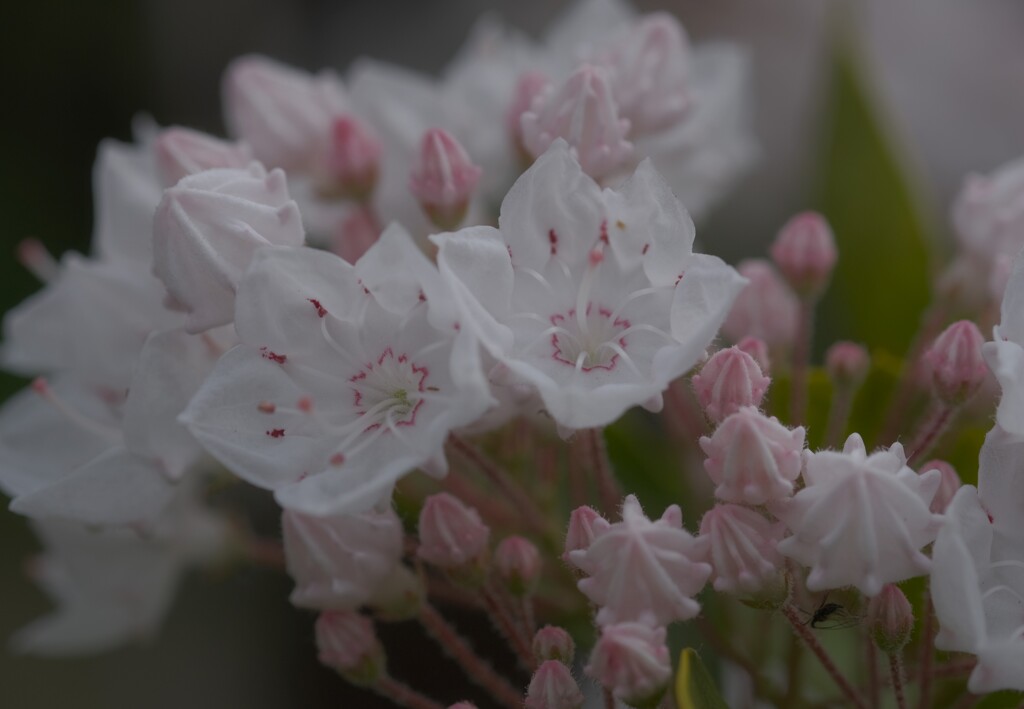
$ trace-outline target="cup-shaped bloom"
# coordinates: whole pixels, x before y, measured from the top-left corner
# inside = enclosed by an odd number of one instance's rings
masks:
[[[565,664],[556,660],[548,660],[540,664],[530,681],[524,703],[525,709],[579,709],[583,706],[584,698],[578,684]]]
[[[711,581],[715,590],[745,597],[760,597],[765,591],[772,592],[785,585],[779,582],[783,567],[783,558],[775,548],[782,535],[781,525],[773,524],[761,514],[751,509],[732,504],[719,504],[707,512],[701,520],[700,536],[708,539],[708,560],[712,567]]]
[[[427,497],[420,514],[418,527],[420,542],[417,553],[420,558],[443,569],[456,570],[466,567],[481,566],[487,554],[490,531],[475,509],[467,506],[451,494],[441,493]]]
[[[644,623],[626,622],[604,627],[584,671],[613,694],[618,699],[633,707],[656,707],[671,680],[670,654],[666,643],[666,631],[664,627],[652,627]]]
[[[464,148],[453,136],[443,129],[436,128],[427,131],[421,140],[419,161],[410,176],[409,187],[432,222],[442,229],[456,229],[465,217],[472,197],[480,180],[482,170],[472,163]]]
[[[354,610],[324,611],[319,615],[315,624],[315,634],[319,660],[323,664],[337,671],[354,684],[372,685],[386,672],[386,663],[384,650],[376,635],[373,623],[369,618]]]
[[[940,482],[939,471],[929,471],[920,476],[909,468],[901,444],[895,443],[891,448],[868,454],[859,435],[855,433],[849,437],[842,452],[826,451],[805,454],[805,486],[794,497],[769,504],[769,508],[794,532],[777,546],[779,551],[811,569],[807,582],[808,590],[817,591],[854,585],[869,597],[878,594],[886,583],[894,583],[930,571],[930,560],[919,550],[934,540],[942,519],[928,509]]]
[[[386,501],[396,480],[418,467],[440,476],[447,468],[442,446],[450,431],[475,421],[492,403],[476,343],[468,328],[457,328],[436,270],[400,227],[394,226],[353,266],[327,251],[297,248],[259,248],[238,290],[235,326],[241,344],[223,356],[181,418],[206,449],[232,471],[256,485],[273,489],[281,505],[315,515],[362,511]]]
[[[278,169],[268,173],[256,162],[245,169],[214,169],[185,177],[165,192],[154,218],[154,272],[164,284],[175,306],[187,312],[187,330],[194,333],[232,322],[235,310],[235,295],[239,281],[256,251],[270,245],[299,246],[305,241],[299,208],[289,195],[284,173]]]
[[[593,541],[599,529],[607,528],[608,523],[597,511],[588,506],[581,506],[571,511],[562,559],[572,566],[571,553],[578,550],[585,551]]]
[[[967,176],[952,209],[952,219],[960,245],[967,252],[982,259],[986,264],[993,264],[999,255],[1015,256],[1024,244],[1024,158],[1017,158],[986,176],[974,174]]]
[[[988,373],[982,354],[984,339],[976,325],[971,321],[963,320],[952,324],[937,337],[924,356],[929,367],[933,392],[942,401],[952,405],[960,404],[977,392]]]
[[[660,519],[651,521],[644,513],[636,497],[629,494],[623,504],[621,521],[600,529],[589,549],[570,552],[571,560],[590,577],[578,582],[579,589],[600,608],[596,618],[599,625],[636,621],[658,626],[695,617],[701,608],[693,598],[705,584],[711,572],[711,566],[699,560],[705,555],[706,540],[696,540],[682,528],[681,511],[677,505],[668,506]]]
[[[293,170],[308,169],[320,159],[330,144],[333,120],[346,112],[347,104],[340,82],[330,73],[313,76],[305,72],[258,55],[246,55],[233,60],[224,74],[222,89],[225,118],[231,133],[251,146],[257,158],[268,165]]]
[[[829,224],[821,214],[814,212],[803,212],[793,217],[782,227],[771,248],[772,259],[793,290],[806,297],[814,297],[820,294],[827,286],[838,257],[835,241]]]
[[[495,550],[494,559],[495,570],[504,585],[515,595],[522,595],[530,592],[535,588],[540,576],[541,566],[541,557],[538,548],[526,538],[519,536],[511,536],[502,540]]]
[[[693,224],[670,190],[646,161],[620,189],[601,191],[571,156],[566,143],[559,141],[519,178],[502,205],[498,229],[478,227],[432,237],[439,246],[439,266],[459,306],[463,325],[474,330],[490,353],[521,380],[535,387],[552,419],[564,429],[599,427],[612,422],[633,405],[656,406],[668,384],[691,368],[704,353],[744,281],[717,258],[692,253]]]
[[[761,368],[753,357],[736,347],[718,350],[692,379],[692,384],[699,403],[703,406],[709,418],[717,424],[727,417],[745,407],[759,408],[771,380],[763,374]]]
[[[374,599],[381,584],[399,563],[402,553],[403,527],[394,512],[389,509],[384,512],[371,511],[359,514],[316,517],[285,509],[282,519],[285,556],[288,571],[297,584],[289,599],[296,606],[323,610],[332,609],[356,609]]]
[[[837,386],[852,387],[858,386],[867,375],[870,367],[870,356],[865,348],[857,343],[846,341],[839,341],[830,346],[826,353],[825,364],[827,373],[831,381]]]
[[[791,496],[794,482],[801,472],[805,432],[803,428],[788,429],[775,418],[766,416],[752,407],[745,407],[725,419],[711,437],[702,437],[699,442],[707,457],[703,465],[716,486],[715,494],[720,500],[755,505],[762,504],[769,500]]]
[[[247,145],[223,140],[191,129],[176,126],[162,130],[157,136],[154,142],[157,166],[164,186],[171,186],[187,175],[215,168],[240,168],[245,167],[254,160],[252,152]]]
[[[1018,255],[1014,262],[1013,269],[1002,300],[1000,324],[994,328],[993,341],[983,345],[983,355],[989,367],[999,382],[1002,392],[996,415],[997,422],[1002,429],[1018,436],[1024,436],[1024,258]]]
[[[335,118],[331,127],[330,151],[327,157],[327,174],[332,188],[338,190],[342,196],[361,201],[368,200],[376,185],[380,169],[381,155],[381,144],[368,125],[350,113]]]
[[[880,593],[871,598],[868,604],[866,619],[868,630],[876,644],[882,651],[891,654],[900,652],[909,640],[914,626],[913,610],[907,598],[896,584],[886,584]]]
[[[799,301],[768,260],[751,259],[741,262],[737,267],[738,272],[750,282],[737,297],[731,311],[722,326],[722,333],[734,343],[748,336],[757,337],[765,342],[772,353],[789,351],[796,334],[799,312]]]
[[[538,95],[530,109],[521,116],[523,144],[534,157],[542,156],[559,137],[566,141],[585,173],[594,178],[600,178],[621,169],[633,155],[633,145],[626,139],[629,129],[629,121],[621,118],[605,69],[585,63],[558,87],[551,86]]]
[[[532,649],[535,657],[538,661],[557,660],[568,666],[572,664],[575,653],[575,644],[571,635],[564,628],[548,625],[537,631],[532,642]]]
[[[938,470],[941,476],[939,486],[929,508],[933,513],[940,514],[945,512],[956,493],[962,485],[961,477],[950,463],[940,460],[931,460],[919,466],[919,471],[923,473],[932,470]]]
[[[660,12],[645,15],[613,41],[609,49],[602,53],[598,61],[608,69],[614,97],[621,116],[629,120],[631,132],[640,133],[660,131],[678,123],[685,118],[691,103],[691,61],[689,44],[685,31],[676,19],[668,13]]]

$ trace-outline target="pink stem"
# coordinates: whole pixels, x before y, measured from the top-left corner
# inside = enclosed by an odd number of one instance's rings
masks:
[[[832,678],[845,696],[850,700],[851,704],[859,709],[868,709],[863,700],[845,677],[836,666],[824,648],[817,640],[812,633],[802,622],[794,609],[789,606],[784,606],[781,610],[796,632],[808,647],[815,655],[825,670]]]
[[[482,590],[483,599],[490,616],[497,630],[503,635],[524,668],[532,672],[537,668],[531,645],[531,640],[524,637],[513,616],[509,611],[496,591],[492,588],[485,586]]]
[[[386,676],[373,685],[372,689],[381,695],[389,699],[397,705],[409,709],[446,709],[443,705],[418,692],[407,685],[387,676]]]
[[[609,514],[613,513],[621,506],[623,494],[614,475],[601,429],[587,429],[583,432],[586,437],[592,464],[595,470],[598,489],[605,512]]]
[[[922,458],[925,454],[929,453],[949,426],[956,408],[947,404],[936,402],[927,416],[919,431],[915,436],[911,445],[907,448],[910,452],[907,458],[907,464],[911,466]]]
[[[791,378],[790,425],[796,426],[804,423],[808,400],[808,373],[813,333],[813,324],[816,299],[804,298],[800,303],[798,330],[794,347]]]
[[[891,653],[889,656],[889,661],[894,693],[899,709],[906,709],[906,702],[903,689],[902,670],[902,665],[898,653]]]
[[[918,705],[920,709],[928,709],[931,705],[931,698],[932,663],[934,655],[934,635],[935,629],[933,613],[934,607],[929,587],[926,591],[926,599],[922,623],[921,640],[921,653],[918,667],[919,695]]]

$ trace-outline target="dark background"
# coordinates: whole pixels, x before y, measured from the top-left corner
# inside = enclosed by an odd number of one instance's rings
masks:
[[[55,253],[87,249],[92,221],[90,173],[97,142],[107,135],[129,140],[132,116],[144,110],[162,124],[183,124],[220,134],[219,71],[235,55],[256,50],[309,69],[330,65],[342,71],[353,58],[365,54],[433,73],[445,65],[480,12],[492,9],[523,29],[536,33],[566,2],[485,0],[327,2],[323,1],[106,0],[74,2],[5,3],[0,10],[0,47],[4,97],[0,115],[0,309],[4,312],[38,287],[9,257],[19,239],[36,235]],[[851,38],[862,55],[871,86],[936,239],[947,239],[946,206],[968,169],[986,171],[1024,152],[1024,4],[1011,0],[970,3],[954,0],[779,1],[774,2],[676,0],[640,4],[678,13],[695,42],[726,38],[747,43],[753,54],[756,127],[763,151],[759,164],[721,209],[698,232],[704,247],[731,260],[759,253],[788,215],[806,205],[812,193],[830,46],[837,36]],[[383,707],[368,695],[352,692],[315,662],[310,615],[292,610],[286,600],[291,584],[281,573],[251,569],[188,578],[162,635],[151,643],[88,659],[36,660],[0,652],[0,706],[13,708],[80,707],[220,708],[251,707]],[[21,573],[36,546],[22,519],[0,511],[0,643],[25,622],[49,610],[47,601]],[[451,702],[455,675],[431,644],[399,627],[385,634],[394,671]],[[476,619],[462,617],[463,627],[474,628]],[[6,378],[4,393],[19,385]]]

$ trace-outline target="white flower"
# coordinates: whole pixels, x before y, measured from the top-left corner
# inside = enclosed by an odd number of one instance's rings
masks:
[[[978,491],[968,485],[959,490],[946,512],[946,521],[934,544],[931,589],[941,629],[934,642],[939,649],[967,652],[977,655],[978,663],[970,677],[968,687],[972,693],[979,694],[1005,689],[1024,690],[1024,571],[1024,488],[1021,475],[1024,464],[1024,442],[996,427],[988,435],[981,451]]]
[[[701,607],[693,598],[705,584],[712,568],[700,560],[707,540],[696,540],[682,528],[681,511],[677,505],[668,506],[660,519],[652,521],[645,516],[636,497],[630,494],[623,503],[621,523],[609,524],[599,517],[594,523],[595,538],[588,548],[569,552],[572,563],[590,576],[577,584],[581,591],[601,608],[595,618],[601,626],[634,621],[656,626],[694,617]]]
[[[993,342],[986,343],[983,347],[983,354],[990,368],[997,378],[1002,389],[1002,395],[996,415],[999,426],[1005,430],[1019,436],[1024,436],[1024,256],[1018,256],[1002,300],[1000,324],[994,328]]]
[[[354,267],[330,253],[308,249],[268,248],[258,250],[238,289],[235,325],[241,344],[224,356],[181,418],[212,455],[247,481],[275,490],[280,504],[308,514],[323,515],[362,511],[386,500],[396,480],[420,465],[444,473],[443,444],[450,430],[475,421],[492,403],[479,362],[478,346],[468,328],[458,328],[436,271],[401,228],[393,225]]]
[[[635,404],[656,407],[667,384],[693,366],[710,343],[744,280],[717,258],[692,253],[693,226],[684,209],[648,163],[618,190],[600,190],[571,156],[567,145],[560,140],[519,179],[502,204],[499,228],[477,227],[432,237],[439,246],[439,267],[453,292],[465,326],[474,329],[489,352],[517,376],[536,387],[550,415],[565,429],[606,426]]]
[[[807,582],[808,590],[817,591],[850,585],[855,586],[868,596],[875,596],[886,583],[896,582],[930,571],[930,561],[919,550],[934,539],[942,518],[929,512],[929,504],[939,485],[941,476],[937,469],[919,475],[909,468],[901,445],[896,442],[891,448],[868,455],[859,434],[851,434],[842,453],[832,451],[806,452],[805,487],[792,498],[768,504],[770,508],[794,533],[778,544],[779,551],[811,569]]]

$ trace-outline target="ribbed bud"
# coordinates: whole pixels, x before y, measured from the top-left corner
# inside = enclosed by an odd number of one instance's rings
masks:
[[[659,704],[668,686],[672,674],[669,662],[669,652],[665,642],[666,632],[663,627],[652,627],[644,623],[630,622],[605,627],[593,651],[585,672],[605,688],[609,689],[616,698],[637,709],[652,709]]]
[[[570,634],[563,628],[549,625],[542,628],[535,634],[532,644],[533,655],[539,663],[550,660],[556,660],[568,666],[572,664],[575,654],[575,643]]]
[[[174,185],[184,176],[215,168],[245,167],[254,160],[253,152],[243,143],[236,143],[225,141],[197,131],[181,127],[171,127],[161,131],[154,142],[157,166],[163,185],[167,187]]]
[[[531,107],[534,101],[550,84],[549,79],[542,73],[538,71],[527,71],[520,76],[513,92],[513,97],[506,113],[506,123],[509,136],[523,162],[528,165],[533,159],[523,142],[522,117]]]
[[[771,381],[769,377],[763,375],[760,367],[753,357],[736,347],[731,347],[715,353],[692,379],[693,388],[699,402],[713,422],[719,423],[727,417],[745,407],[759,407]]]
[[[737,342],[748,336],[756,337],[764,341],[772,353],[785,352],[791,348],[796,334],[800,307],[798,299],[770,262],[759,259],[749,259],[738,264],[737,271],[750,281],[737,297],[722,327],[722,332],[730,341]]]
[[[529,594],[535,589],[540,576],[541,564],[540,552],[534,544],[524,537],[518,536],[513,536],[503,539],[496,548],[494,556],[494,565],[498,576],[506,587],[513,595],[518,596]]]
[[[426,590],[420,577],[413,571],[398,563],[389,575],[381,581],[377,588],[377,592],[368,604],[374,611],[376,617],[382,621],[397,622],[412,619],[418,616],[426,597]]]
[[[579,709],[583,705],[584,697],[576,681],[566,665],[556,660],[550,660],[542,663],[535,672],[529,684],[524,704],[525,709]]]
[[[815,212],[803,212],[793,217],[783,226],[771,248],[771,255],[780,271],[794,291],[805,297],[817,297],[827,286],[838,257],[835,241],[830,226],[822,215]]]
[[[771,364],[769,350],[767,344],[762,340],[756,337],[748,336],[736,343],[736,348],[748,354],[756,361],[762,372],[766,375],[770,374]]]
[[[854,387],[858,386],[867,375],[870,367],[870,357],[866,349],[857,343],[846,341],[835,342],[827,351],[825,359],[827,373],[832,382],[837,386]]]
[[[937,337],[925,355],[925,360],[929,367],[933,392],[938,399],[950,405],[957,405],[965,401],[977,392],[988,373],[982,354],[984,339],[974,322],[963,320],[952,324]]]
[[[372,686],[386,673],[386,657],[382,646],[377,638],[372,620],[354,611],[328,611],[320,614],[315,625],[315,632],[319,662],[338,671],[349,682],[362,686]]]
[[[369,126],[349,113],[335,119],[332,124],[330,149],[327,157],[328,189],[342,197],[362,202],[369,200],[377,183],[379,174],[381,154],[381,145]]]
[[[482,173],[481,169],[472,163],[466,151],[456,139],[443,129],[430,129],[422,138],[419,161],[410,177],[409,187],[434,225],[445,230],[453,230],[459,227],[464,219]]]
[[[455,497],[447,493],[440,493],[427,498],[421,511],[418,528],[420,541],[418,552],[420,558],[452,573],[467,584],[481,581],[487,560],[489,529],[481,520],[476,510],[465,505]]]
[[[892,583],[884,585],[879,594],[870,599],[867,609],[867,618],[868,628],[877,646],[884,652],[891,654],[899,653],[909,640],[914,626],[913,610],[908,600],[898,586]]]
[[[571,552],[579,550],[585,551],[593,541],[595,536],[595,526],[599,528],[607,528],[608,523],[599,513],[589,506],[580,506],[571,512],[565,542],[564,551],[562,556],[563,560],[571,566],[575,566],[570,557]]]

